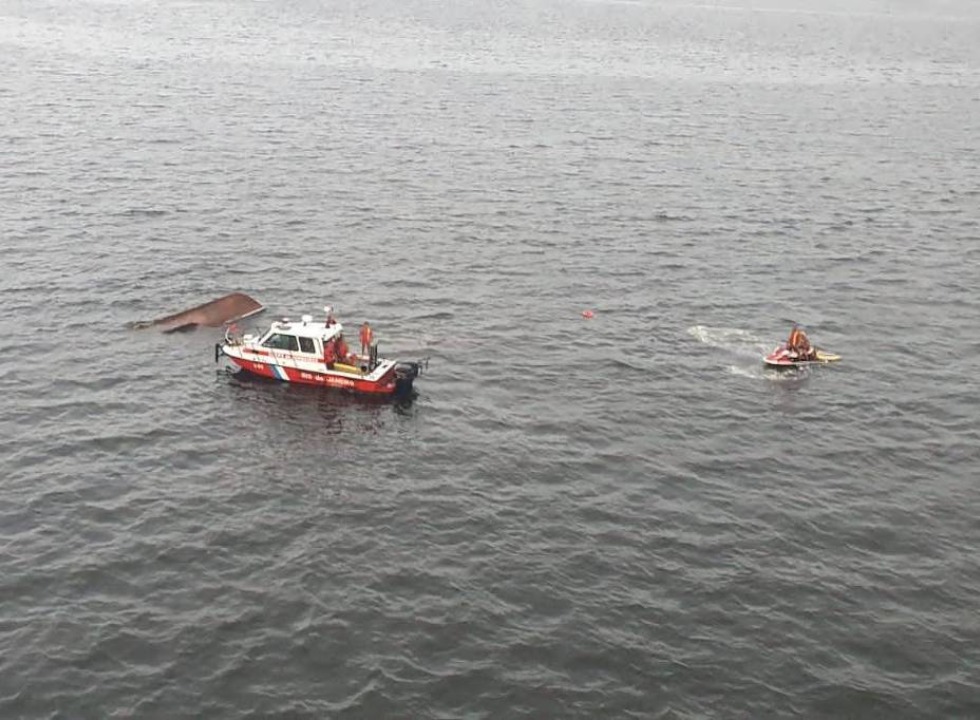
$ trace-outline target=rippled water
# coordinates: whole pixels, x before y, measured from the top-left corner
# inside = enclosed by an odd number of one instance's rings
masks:
[[[0,2],[0,296],[7,350],[0,358],[0,717],[727,718],[980,717],[978,350],[980,253],[980,9],[968,0],[824,2],[598,2],[316,3],[303,0]],[[276,315],[316,311],[329,301],[349,323],[373,320],[385,352],[432,359],[414,402],[395,405],[232,377],[213,363],[214,330],[171,337],[126,327],[237,289],[254,294]],[[765,372],[759,359],[795,321],[844,362],[789,375]]]

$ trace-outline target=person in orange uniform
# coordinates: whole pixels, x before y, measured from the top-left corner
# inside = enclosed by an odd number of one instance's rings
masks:
[[[349,349],[344,339],[342,334],[337,336],[335,343],[336,360],[343,363],[348,363]]]
[[[371,345],[373,338],[373,331],[370,325],[366,320],[361,326],[359,335],[361,351],[361,355],[365,357],[369,355]]]
[[[786,344],[788,349],[796,354],[800,359],[809,359],[814,355],[814,351],[806,334],[798,325],[794,325]]]
[[[323,340],[324,362],[327,368],[332,368],[337,358],[336,353],[335,341],[333,339],[329,340]]]

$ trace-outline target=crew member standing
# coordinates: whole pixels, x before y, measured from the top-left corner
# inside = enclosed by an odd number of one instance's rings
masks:
[[[334,339],[324,339],[323,343],[324,357],[324,363],[328,369],[332,368],[336,360],[336,351]]]
[[[370,326],[369,322],[365,321],[361,327],[359,336],[361,348],[361,356],[368,356],[370,352],[370,347],[373,340],[373,332]]]

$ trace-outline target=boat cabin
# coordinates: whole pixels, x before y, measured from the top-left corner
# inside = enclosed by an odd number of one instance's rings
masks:
[[[329,326],[324,322],[314,322],[311,315],[303,315],[300,322],[292,322],[287,318],[273,322],[269,330],[259,338],[247,335],[243,339],[246,344],[281,351],[306,354],[322,357],[324,352],[324,344],[342,334],[343,326],[335,321]]]

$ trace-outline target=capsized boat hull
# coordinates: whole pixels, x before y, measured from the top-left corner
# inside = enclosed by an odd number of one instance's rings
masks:
[[[207,327],[219,327],[251,317],[264,311],[265,307],[256,300],[243,293],[235,292],[180,312],[150,321],[142,321],[131,324],[134,329],[156,327],[165,333],[182,332],[202,326]]]

